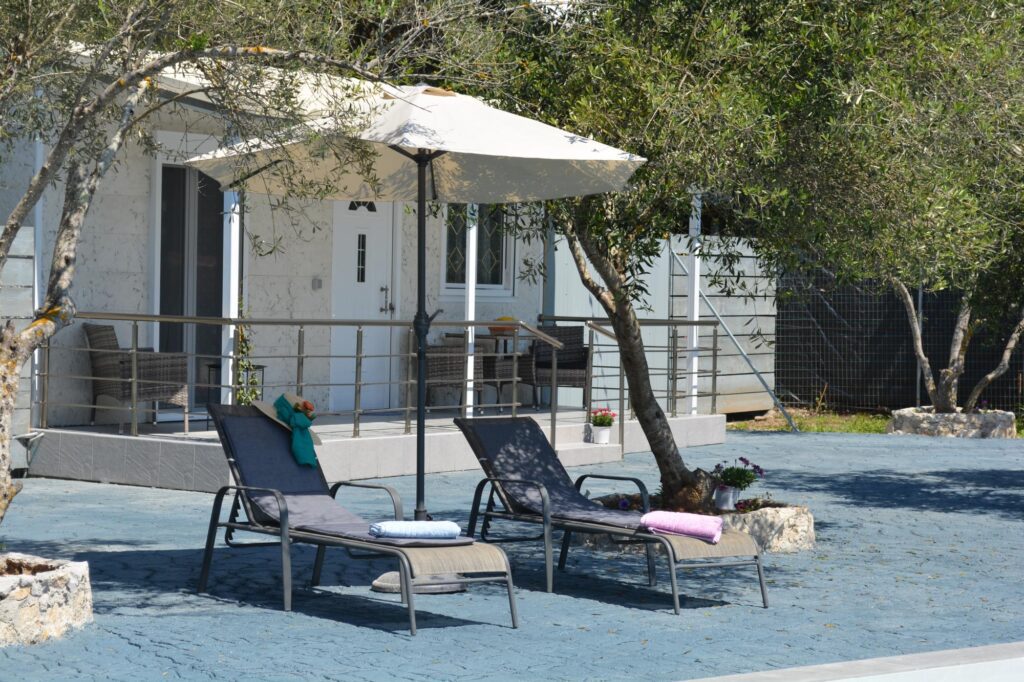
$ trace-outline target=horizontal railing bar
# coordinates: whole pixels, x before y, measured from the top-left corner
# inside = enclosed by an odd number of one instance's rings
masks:
[[[682,319],[653,319],[646,318],[637,320],[641,326],[702,326],[711,327],[718,326],[718,321],[701,320],[697,321]],[[584,323],[591,322],[602,324],[610,324],[609,318],[586,317],[580,316],[561,316],[539,315],[538,320],[544,322],[548,321],[553,322],[580,322]]]

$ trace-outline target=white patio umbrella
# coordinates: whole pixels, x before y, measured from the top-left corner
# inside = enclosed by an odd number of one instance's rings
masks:
[[[450,203],[514,203],[619,191],[646,159],[557,128],[492,107],[475,98],[420,84],[414,87],[380,86],[379,93],[353,105],[354,111],[365,113],[368,122],[354,130],[333,118],[317,119],[290,140],[274,142],[247,140],[189,160],[188,164],[219,181],[224,188],[246,184],[252,192],[286,196],[297,175],[307,182],[328,184],[333,188],[320,198],[340,200],[417,201],[418,271],[417,309],[413,324],[418,343],[417,400],[417,495],[415,519],[427,518],[424,500],[426,369],[426,342],[432,317],[426,314],[426,201]],[[354,169],[340,167],[337,158],[319,138],[329,136],[370,144],[376,155],[373,165],[375,181],[370,182]]]

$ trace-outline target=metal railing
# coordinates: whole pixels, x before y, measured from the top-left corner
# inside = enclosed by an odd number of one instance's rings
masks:
[[[83,312],[76,316],[81,320],[128,327],[129,345],[112,352],[126,357],[126,376],[100,376],[90,369],[94,348],[66,343],[65,336],[44,347],[37,370],[40,388],[37,401],[39,426],[47,429],[53,409],[92,409],[93,422],[98,411],[119,411],[131,435],[138,435],[140,422],[169,411],[158,403],[139,398],[141,388],[158,383],[140,373],[139,358],[152,351],[139,346],[144,331],[154,340],[159,338],[161,325],[220,328],[226,353],[183,352],[189,367],[185,383],[191,403],[233,402],[255,382],[259,393],[274,395],[288,390],[305,396],[317,395],[318,415],[348,418],[351,437],[361,437],[367,417],[394,415],[401,419],[403,433],[411,433],[415,409],[416,353],[411,321],[231,318]],[[564,344],[541,327],[522,322],[436,321],[432,326],[433,340],[428,348],[428,387],[459,391],[455,404],[427,403],[431,413],[456,412],[462,416],[490,410],[517,416],[525,404],[520,398],[520,386],[525,383],[539,389],[533,343],[550,346],[550,380],[542,387],[549,390],[550,439],[555,445],[559,414],[559,353]],[[645,343],[655,394],[672,416],[678,416],[680,397],[710,398],[711,413],[717,412],[719,336],[716,321],[640,320],[642,328],[663,327],[666,333],[665,343]],[[602,401],[619,405],[619,444],[624,445],[624,423],[631,400],[615,337],[606,318],[539,316],[540,323],[584,326],[587,364],[583,401],[588,424],[594,404]],[[697,377],[710,377],[710,390],[695,394],[683,382],[694,374],[678,362],[683,327],[709,328],[712,344],[696,350],[711,354],[711,368],[700,368]],[[74,381],[80,393],[100,381],[129,383],[128,400],[103,405],[93,390],[91,402],[74,399]],[[239,352],[239,329],[246,329],[253,349],[244,355]],[[328,410],[330,395],[349,396],[344,409]],[[206,417],[185,407],[181,411],[186,434],[191,420]],[[495,399],[484,402],[472,399],[489,387],[495,391]],[[334,352],[331,347],[336,338],[346,339],[343,352]],[[468,331],[490,329],[493,333],[478,334],[473,348]],[[53,362],[57,353],[66,355],[61,369]],[[383,404],[379,405],[366,398],[375,391]],[[254,370],[260,373],[257,382],[250,381]],[[221,374],[214,381],[212,366]],[[239,361],[246,361],[246,369],[239,369]],[[332,378],[332,364],[339,368]]]
[[[710,398],[710,414],[717,414],[718,387],[719,323],[715,321],[696,321],[677,319],[639,319],[640,328],[663,327],[667,336],[664,344],[645,339],[644,346],[655,396],[672,418],[678,416],[680,398]],[[568,323],[582,323],[587,331],[586,345],[588,358],[586,384],[583,389],[586,397],[586,418],[589,423],[594,402],[601,402],[594,394],[603,394],[605,402],[618,404],[619,443],[624,447],[624,433],[628,407],[630,420],[635,419],[624,367],[621,361],[617,338],[607,318],[539,315],[542,331],[545,323],[560,325]],[[682,350],[680,328],[699,329],[710,329],[712,345]],[[694,353],[710,353],[711,365],[709,369],[699,369],[695,373],[679,366],[678,357],[688,351]],[[681,381],[692,377],[710,379],[710,390],[702,391],[681,387]],[[663,355],[664,362],[657,361]]]
[[[76,315],[79,320],[130,325],[130,344],[115,351],[57,342],[45,344],[37,371],[40,389],[37,402],[39,427],[48,428],[52,408],[91,409],[94,423],[97,411],[128,412],[131,436],[138,435],[140,418],[168,412],[156,403],[144,408],[138,388],[168,382],[148,379],[141,375],[137,358],[153,350],[140,347],[140,329],[148,325],[153,339],[159,338],[159,325],[226,328],[231,353],[170,352],[188,359],[186,387],[192,402],[199,391],[220,394],[215,402],[237,402],[238,394],[249,386],[248,376],[238,376],[234,363],[243,359],[260,368],[259,392],[327,393],[339,389],[351,390],[351,409],[317,409],[319,415],[351,417],[351,436],[359,437],[364,416],[400,413],[404,416],[404,433],[411,433],[414,401],[416,347],[411,321],[233,318],[83,312]],[[523,347],[526,341],[550,345],[553,359],[563,344],[534,326],[521,321],[435,321],[431,331],[456,341],[461,333],[461,350],[453,354],[456,344],[428,346],[428,370],[433,361],[443,366],[440,374],[427,375],[427,387],[457,387],[461,393],[458,405],[428,404],[430,412],[457,411],[463,416],[468,415],[471,392],[493,386],[498,398],[473,409],[509,409],[513,417],[524,404],[519,400],[519,386],[523,381],[520,363],[529,361],[529,351]],[[71,393],[69,382],[126,383],[131,387],[126,404],[101,404],[95,389],[91,403],[61,398]],[[127,376],[100,376],[91,370],[91,353],[122,354],[127,360]],[[501,334],[492,351],[471,350],[469,330],[491,327],[501,324]],[[259,348],[260,331],[273,328],[293,330],[294,352],[285,352],[280,341],[271,348]],[[339,328],[351,330],[354,347],[352,353],[330,353],[331,338]],[[255,350],[243,357],[239,352],[238,328],[249,328],[256,338]],[[388,392],[387,407],[369,407],[364,404],[366,390],[376,387]],[[352,364],[351,381],[332,381],[330,363],[339,361]],[[487,374],[469,376],[470,358],[504,370],[502,376]],[[550,406],[551,438],[554,443],[557,423],[557,368],[550,383],[555,397]],[[387,348],[367,348],[367,333],[386,328]],[[310,345],[309,334],[319,329],[328,330],[327,353]],[[369,363],[387,363],[386,380],[366,375]],[[54,353],[71,356],[69,372],[55,370]],[[217,367],[222,374],[217,381],[201,380],[201,368]],[[329,365],[314,376],[307,372],[311,361]],[[181,408],[185,434],[189,431],[190,410],[188,406]],[[511,385],[511,399],[503,401],[503,387]],[[403,405],[392,407],[392,399],[397,397]],[[497,344],[499,338],[506,341],[504,351]],[[232,377],[225,377],[223,369],[230,368]]]

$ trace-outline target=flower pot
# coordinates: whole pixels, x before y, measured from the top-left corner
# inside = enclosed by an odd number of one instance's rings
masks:
[[[609,444],[610,442],[612,427],[610,426],[591,426],[591,442],[597,444]]]
[[[734,510],[741,491],[736,488],[728,486],[720,486],[715,490],[714,499],[715,507],[719,510]]]

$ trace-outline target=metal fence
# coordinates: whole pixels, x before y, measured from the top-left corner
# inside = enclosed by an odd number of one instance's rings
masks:
[[[114,418],[129,425],[129,434],[138,436],[140,425],[165,416],[182,423],[187,435],[190,421],[205,417],[205,403],[234,403],[249,388],[271,396],[290,390],[314,400],[321,416],[343,417],[352,437],[359,437],[365,419],[376,417],[397,421],[410,434],[415,406],[415,339],[410,321],[360,320],[215,318],[85,312],[77,314],[79,321],[112,325],[120,344],[114,349],[96,349],[66,333],[44,346],[38,366],[37,422],[41,428],[52,427],[59,412],[61,426],[95,423],[97,414],[115,412]],[[519,388],[525,384],[544,389],[553,440],[559,416],[559,393],[566,390],[569,367],[559,373],[559,354],[565,350],[552,328],[523,322],[437,321],[432,327],[432,341],[428,349],[427,389],[437,389],[427,405],[431,413],[463,415],[485,411],[516,416],[526,406]],[[629,406],[628,391],[617,355],[617,343],[605,320],[586,318],[543,318],[541,323],[582,326],[588,360],[582,413],[588,421],[595,399]],[[679,327],[695,325],[684,320],[643,320],[644,329],[659,328],[668,342],[647,347],[655,375],[664,379],[656,391],[673,415],[677,414],[689,371],[673,364],[678,352]],[[159,339],[161,327],[218,329],[225,352],[202,354],[185,342],[183,352],[156,352],[143,347],[144,339]],[[699,326],[711,328],[711,345],[697,350],[711,355],[711,363],[700,370],[700,377],[710,377],[711,391],[698,394],[711,399],[711,411],[715,411],[718,343],[717,323],[700,321]],[[179,378],[146,376],[145,365],[153,356],[184,362]],[[189,399],[179,408],[143,396],[155,396],[163,385],[169,394],[186,391]],[[96,355],[116,357],[114,374],[97,372]],[[101,399],[99,386],[124,386],[120,400]],[[246,331],[251,348],[242,353],[240,330]],[[544,373],[536,367],[541,348],[546,349]],[[539,412],[543,401],[534,401],[533,408]],[[332,403],[345,405],[340,409],[328,409]],[[377,403],[367,397],[376,390]]]
[[[857,286],[836,286],[823,274],[816,277],[787,276],[780,282],[775,335],[771,339],[774,348],[776,392],[786,405],[849,411],[887,411],[930,402],[921,384],[904,305],[891,291],[868,284]],[[925,351],[934,371],[946,366],[960,298],[955,292],[930,293],[916,292],[923,321]],[[1016,349],[1008,371],[986,389],[981,398],[988,407],[1018,411],[1024,408],[1024,347]],[[980,332],[973,336],[967,355],[966,370],[960,384],[960,399],[964,399],[977,381],[998,364],[1003,348],[995,334]]]

